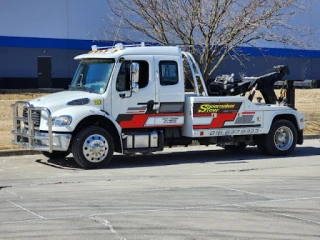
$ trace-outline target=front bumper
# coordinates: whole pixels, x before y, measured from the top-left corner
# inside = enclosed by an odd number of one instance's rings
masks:
[[[12,141],[12,144],[20,146],[26,148],[34,150],[42,151],[46,151],[50,152],[55,151],[66,151],[68,150],[71,139],[72,134],[67,134],[53,133],[50,138],[49,133],[37,132],[32,136],[30,137],[30,135],[26,133],[25,134],[19,133],[21,132],[12,131],[12,133],[15,137],[15,140]],[[30,144],[29,140],[31,137],[31,142]],[[52,140],[49,139],[51,138]]]
[[[14,136],[14,141],[13,139],[12,144],[20,146],[26,148],[34,150],[51,152],[54,151],[67,151],[71,140],[71,134],[59,133],[52,133],[52,117],[51,112],[48,108],[40,107],[34,107],[28,102],[23,101],[19,101],[12,105],[13,111],[13,124],[14,128],[12,132]],[[36,112],[40,112],[40,116],[44,115],[47,119],[48,125],[48,132],[40,132],[35,125],[36,121],[34,115],[35,117]],[[25,111],[25,115],[21,113],[21,106]]]

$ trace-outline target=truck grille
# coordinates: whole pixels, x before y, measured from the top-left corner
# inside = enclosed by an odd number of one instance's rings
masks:
[[[35,127],[39,127],[40,126],[41,112],[40,110],[33,110],[31,111],[32,115],[32,119],[34,123],[34,125]],[[25,107],[23,110],[23,116],[24,118],[28,118],[28,111]],[[26,125],[29,123],[25,122],[23,123]]]

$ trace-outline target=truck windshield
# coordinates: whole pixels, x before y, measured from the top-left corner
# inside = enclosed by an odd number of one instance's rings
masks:
[[[114,59],[84,59],[80,63],[70,86],[69,90],[73,90],[87,91],[92,93],[96,93],[100,94],[104,92],[106,88],[111,75],[111,74],[115,61]]]

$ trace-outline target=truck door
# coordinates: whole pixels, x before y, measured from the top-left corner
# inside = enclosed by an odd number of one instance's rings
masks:
[[[155,126],[173,127],[180,126],[184,125],[184,101],[185,95],[184,90],[183,67],[181,57],[177,56],[154,56],[155,69],[156,89],[155,121]]]
[[[154,71],[154,64],[152,56],[137,56],[131,55],[129,56],[124,56],[122,61],[118,63],[114,71],[115,71],[114,77],[112,83],[112,97],[111,101],[112,111],[112,115],[123,129],[146,128],[154,126],[154,119],[152,116],[155,99],[155,88]],[[139,63],[139,82],[138,80],[139,90],[136,92],[132,92],[130,84],[130,67],[133,61]]]

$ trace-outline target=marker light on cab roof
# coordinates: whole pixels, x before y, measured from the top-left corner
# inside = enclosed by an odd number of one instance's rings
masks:
[[[119,50],[123,50],[124,49],[124,45],[121,43],[117,43],[116,45],[115,43],[115,48]]]
[[[92,45],[91,48],[93,52],[98,50],[98,49],[97,45]]]

